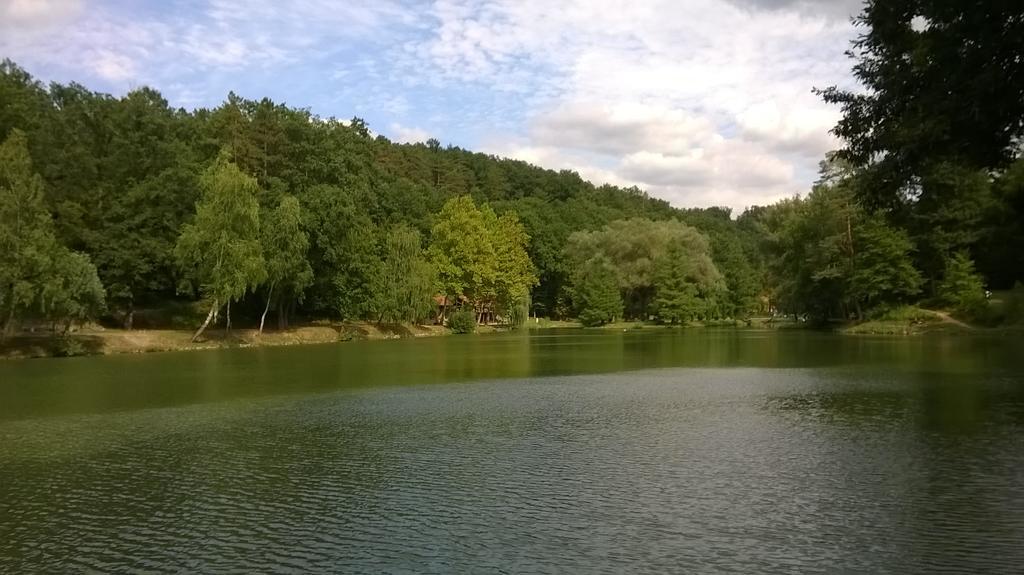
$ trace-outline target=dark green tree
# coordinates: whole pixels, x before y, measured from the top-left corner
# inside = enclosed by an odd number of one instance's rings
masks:
[[[596,258],[588,261],[578,273],[574,291],[578,317],[584,326],[597,326],[612,322],[621,316],[623,306],[619,288],[617,275],[610,262],[601,258]]]
[[[845,91],[834,87],[821,91],[826,101],[842,106],[843,117],[833,131],[846,142],[839,156],[867,169],[864,175],[870,183],[859,190],[873,204],[895,206],[913,189],[917,179],[926,176],[936,163],[956,163],[973,170],[1005,167],[1018,153],[1017,140],[1024,135],[1024,33],[1024,4],[1017,2],[942,0],[868,0],[856,22],[864,31],[853,44],[854,75],[868,91]]]

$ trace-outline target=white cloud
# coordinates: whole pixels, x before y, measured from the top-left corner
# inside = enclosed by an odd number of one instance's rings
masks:
[[[738,208],[792,194],[811,185],[818,160],[837,144],[829,132],[838,114],[810,92],[813,87],[850,83],[845,50],[854,31],[845,17],[857,8],[850,2],[692,0],[685,2],[654,0],[632,3],[627,11],[611,0],[569,0],[558,3],[541,0],[446,0],[435,3],[436,34],[411,53],[426,56],[409,62],[408,73],[439,76],[515,92],[513,78],[530,89],[529,116],[523,140],[514,145],[489,145],[489,149],[557,169],[565,168],[602,177],[602,181],[634,183],[680,205],[723,204]]]
[[[389,132],[391,135],[391,140],[399,143],[413,143],[424,142],[431,137],[427,131],[421,128],[405,126],[399,123],[392,123],[389,128]]]
[[[43,30],[64,24],[78,16],[82,9],[82,0],[3,0],[0,4],[0,29],[8,33],[17,33],[22,35]]]
[[[91,59],[89,63],[91,67],[99,76],[112,81],[122,81],[134,77],[135,73],[135,65],[130,57],[104,49],[91,52]]]
[[[303,59],[322,55],[343,39],[358,38],[365,42],[386,23],[408,23],[411,16],[401,9],[396,0],[378,0],[371,5],[341,4],[324,0],[297,0],[285,3],[272,0],[208,0],[186,6],[170,6],[188,14],[187,18],[164,15],[138,18],[130,10],[97,2],[84,11],[81,0],[0,0],[0,53],[22,63],[91,70],[98,76],[115,83],[153,82],[159,84],[174,84],[181,76],[198,72],[218,72],[298,63]],[[29,27],[31,34],[20,29]]]

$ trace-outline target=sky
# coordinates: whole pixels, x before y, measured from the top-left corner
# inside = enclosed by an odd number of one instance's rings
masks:
[[[372,130],[394,141],[413,142],[430,138],[471,150],[520,159],[551,169],[570,169],[596,184],[634,185],[679,207],[727,206],[736,210],[808,191],[824,154],[839,144],[828,132],[840,114],[811,92],[813,87],[856,87],[845,52],[857,32],[851,22],[861,0],[161,0],[0,0],[0,56],[12,59],[42,81],[78,82],[92,89],[119,95],[143,85],[158,89],[174,107],[217,107],[231,90],[249,99],[265,97],[327,117],[363,117]]]

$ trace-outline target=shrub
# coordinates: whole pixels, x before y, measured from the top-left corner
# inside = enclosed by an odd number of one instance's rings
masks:
[[[86,350],[82,343],[70,336],[65,335],[63,336],[57,336],[54,340],[52,345],[53,355],[56,357],[73,357],[86,355]]]
[[[455,333],[463,334],[468,333],[474,333],[476,326],[476,314],[470,307],[464,306],[453,313],[448,320],[448,327]]]

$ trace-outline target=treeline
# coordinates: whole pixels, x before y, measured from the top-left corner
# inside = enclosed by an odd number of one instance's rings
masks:
[[[704,217],[704,212],[682,212],[636,189],[592,185],[571,172],[556,172],[430,142],[404,146],[373,135],[359,119],[343,122],[265,100],[246,100],[231,94],[218,109],[174,110],[154,89],[142,88],[117,98],[75,84],[43,86],[15,64],[6,60],[0,68],[0,136],[37,187],[37,207],[54,244],[91,262],[105,294],[105,303],[94,301],[87,312],[71,318],[36,297],[40,290],[16,288],[31,295],[14,297],[15,285],[38,285],[37,264],[19,265],[7,257],[29,251],[13,208],[0,224],[9,238],[0,273],[0,307],[5,313],[5,331],[11,331],[16,319],[80,319],[101,314],[131,328],[136,311],[178,300],[204,300],[218,319],[234,314],[255,322],[270,314],[284,327],[291,316],[423,322],[446,306],[473,305],[479,316],[515,322],[531,314],[564,318],[579,312],[571,297],[571,270],[564,250],[573,232],[598,229],[618,219],[641,218],[660,221]],[[5,208],[23,200],[26,187],[5,170],[2,182]],[[712,211],[713,228],[731,229],[728,211]],[[715,235],[721,245],[737,241],[732,232]],[[733,258],[746,270],[747,261]]]
[[[868,2],[859,22],[866,27],[854,72],[871,89],[867,95],[824,89],[824,97],[843,106],[844,118],[836,130],[847,145],[822,163],[821,178],[810,192],[733,216],[727,208],[678,209],[639,190],[589,184],[572,171],[557,172],[431,142],[399,145],[372,133],[361,120],[341,121],[266,100],[248,100],[232,94],[217,109],[175,110],[153,88],[136,89],[117,99],[76,84],[44,86],[9,60],[0,65],[0,312],[6,333],[20,319],[49,321],[56,325],[101,316],[131,328],[136,311],[177,301],[203,302],[207,323],[233,315],[261,327],[269,314],[283,328],[293,316],[394,322],[457,319],[521,322],[529,314],[601,324],[621,318],[677,322],[786,313],[818,320],[864,318],[876,310],[921,301],[989,321],[985,290],[1008,290],[1024,276],[1024,161],[1019,156],[1024,127],[1024,77],[1013,31],[1024,21],[1019,8],[972,8],[971,19],[963,19],[963,8],[946,2]],[[1006,76],[995,93],[987,87],[998,73]]]

